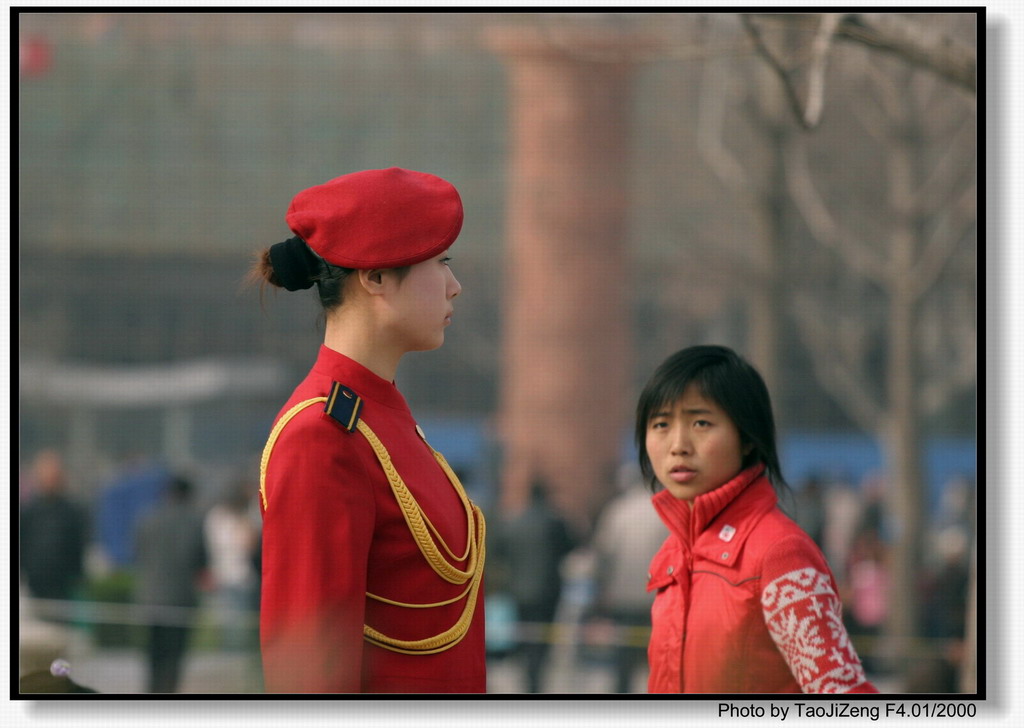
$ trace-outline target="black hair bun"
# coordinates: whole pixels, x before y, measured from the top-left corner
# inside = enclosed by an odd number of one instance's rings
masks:
[[[309,289],[321,275],[323,265],[321,259],[314,254],[303,239],[297,236],[271,246],[270,251],[270,262],[279,283],[286,289],[290,291]]]

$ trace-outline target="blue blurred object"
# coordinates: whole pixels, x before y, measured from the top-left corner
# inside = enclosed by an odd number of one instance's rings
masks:
[[[170,478],[170,472],[160,463],[150,462],[131,466],[117,476],[101,495],[97,506],[96,519],[97,538],[100,544],[115,566],[124,567],[132,564],[134,558],[133,539],[134,526],[140,516],[160,500]]]
[[[819,476],[827,481],[843,480],[856,487],[870,474],[883,472],[883,454],[880,444],[870,437],[857,434],[815,433],[786,433],[780,439],[780,456],[783,472],[790,485],[797,488],[811,476]],[[976,442],[969,438],[931,438],[926,444],[923,463],[927,502],[930,513],[936,510],[944,487],[954,476],[963,475],[975,480],[977,464]]]
[[[488,434],[486,418],[427,415],[416,419],[424,431],[427,442],[442,454],[459,477],[469,497],[486,511],[496,505],[498,497],[497,490],[498,446]]]
[[[518,619],[515,601],[509,594],[502,592],[496,592],[485,595],[485,637],[487,654],[493,656],[502,656],[510,653],[518,645],[517,632],[517,625]]]

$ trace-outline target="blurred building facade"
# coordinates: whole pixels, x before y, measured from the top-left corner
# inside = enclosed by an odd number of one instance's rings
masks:
[[[71,447],[75,476],[84,484],[107,463],[141,451],[187,461],[248,463],[258,451],[277,407],[314,355],[322,330],[313,296],[260,294],[241,285],[253,252],[288,236],[282,216],[295,191],[353,169],[397,165],[433,171],[456,182],[466,203],[466,226],[453,254],[464,292],[445,348],[411,358],[398,375],[415,411],[435,417],[442,441],[468,420],[495,447],[484,457],[458,464],[495,489],[502,444],[494,417],[500,406],[501,362],[510,295],[531,296],[542,304],[549,291],[513,292],[506,281],[504,250],[513,229],[509,220],[511,103],[506,59],[483,39],[496,27],[527,25],[550,28],[550,14],[208,13],[35,13],[18,16],[24,59],[18,92],[19,352],[23,370],[50,373],[22,386],[19,400],[22,457],[47,444]],[[660,33],[665,45],[632,70],[622,190],[624,256],[620,292],[629,333],[611,331],[602,343],[608,352],[626,352],[629,373],[615,377],[613,397],[632,402],[647,373],[671,351],[692,343],[714,341],[746,350],[750,335],[749,290],[758,274],[744,245],[760,224],[709,172],[696,134],[707,65],[722,52],[737,57],[735,47],[707,51],[709,16],[702,14],[611,14],[587,21]],[[849,431],[853,422],[815,381],[813,360],[793,326],[782,325],[777,344],[781,376],[774,394],[782,431]],[[178,401],[90,401],[82,368],[126,382],[148,366],[159,380],[190,375],[198,362],[223,369],[220,381]],[[975,388],[968,387],[932,421],[937,433],[973,437]],[[816,255],[795,229],[780,268],[794,279]],[[722,121],[747,161],[764,157],[739,114]],[[591,252],[584,240],[574,260],[550,259],[570,277]],[[827,144],[850,135],[843,122],[817,131]],[[621,422],[618,459],[630,457],[629,421]],[[865,162],[856,179],[869,188],[873,172]],[[759,61],[740,55],[737,63],[744,74]]]

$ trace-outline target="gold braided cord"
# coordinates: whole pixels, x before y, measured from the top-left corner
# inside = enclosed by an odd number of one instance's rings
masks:
[[[471,545],[467,569],[463,571],[445,560],[431,536],[425,522],[423,511],[395,468],[385,447],[365,422],[361,419],[356,426],[368,440],[383,469],[409,528],[418,547],[430,566],[440,577],[453,584],[463,584],[475,575],[478,558],[478,554],[474,540],[470,537]],[[467,509],[467,517],[472,528],[473,512]],[[451,482],[457,491],[461,491],[457,478]],[[473,508],[466,500],[468,507]]]
[[[394,467],[387,449],[364,421],[358,420],[357,427],[369,443],[382,467],[412,535],[426,561],[437,574],[450,583],[463,584],[470,580],[469,587],[458,596],[445,601],[428,604],[403,603],[366,592],[367,597],[384,603],[407,608],[428,608],[449,605],[469,596],[459,619],[451,628],[435,636],[419,640],[401,640],[387,636],[365,624],[363,628],[365,641],[384,649],[410,655],[436,654],[451,648],[463,639],[471,624],[482,579],[486,554],[485,539],[486,525],[481,511],[468,498],[458,479],[441,453],[429,448],[445,473],[464,507],[467,519],[467,551],[460,557],[456,557],[417,502]],[[265,484],[270,455],[281,431],[294,416],[307,407],[328,400],[325,395],[300,402],[285,413],[272,430],[263,452],[260,467],[260,493],[264,509],[268,507]],[[467,570],[463,571],[452,565],[442,556],[435,542],[439,542],[449,556],[460,561],[468,558]],[[437,538],[432,540],[429,531]]]
[[[478,562],[479,566],[474,573],[465,607],[457,622],[449,629],[435,636],[418,640],[401,640],[388,636],[364,624],[364,640],[384,649],[405,654],[416,655],[436,654],[455,646],[465,637],[471,625],[483,576],[483,566],[486,554],[485,539],[485,522],[482,514],[477,507],[473,506],[475,518],[478,527],[475,541],[480,554]]]
[[[411,493],[409,495],[422,518],[424,523],[434,535],[434,539],[453,560],[464,561],[470,556],[473,545],[473,531],[472,506],[458,478],[454,473],[441,453],[435,450],[427,444],[435,459],[445,473],[456,492],[464,508],[467,518],[467,525],[466,548],[462,556],[456,556],[426,514],[418,505]],[[381,443],[381,455],[378,455],[378,461],[382,457],[386,459],[390,467],[384,467],[383,460],[381,463],[387,473],[390,468],[397,476],[397,471],[391,463],[389,453]],[[401,482],[400,488],[405,488],[404,482],[399,478]]]
[[[473,531],[471,515],[472,511],[472,506],[458,478],[452,470],[443,455],[427,444],[435,459],[445,473],[461,501],[467,516],[467,543],[465,552],[460,556],[455,555],[424,512],[423,517],[428,526],[449,556],[458,561],[465,561],[470,553]]]
[[[453,560],[460,561],[466,560],[471,554],[472,543],[471,530],[471,526],[467,535],[467,544],[465,552],[460,556],[455,555],[430,520],[426,513],[420,510],[424,522],[428,528],[434,535],[434,540],[439,543],[444,550]],[[467,520],[469,512],[467,509]]]
[[[285,425],[303,409],[319,402],[327,402],[327,396],[306,400],[295,405],[283,415],[273,428],[263,451],[260,466],[260,494],[264,509],[268,507],[265,485],[267,470],[272,449]]]
[[[472,582],[462,593],[457,596],[447,600],[433,603],[407,603],[389,599],[366,591],[366,596],[376,601],[387,604],[409,608],[430,608],[444,606],[457,602],[467,595],[472,587]]]
[[[453,559],[457,561],[464,561],[470,556],[473,545],[473,527],[472,506],[458,478],[453,472],[442,454],[431,447],[423,435],[422,431],[417,427],[419,434],[448,478],[463,506],[467,520],[466,549],[462,555],[456,556],[423,510],[416,504],[418,511],[422,516],[424,522],[446,553]],[[390,456],[386,449],[374,435],[373,439],[381,445],[379,451],[375,446],[374,451],[386,472],[393,470],[397,477],[397,472],[391,464]],[[404,481],[399,478],[400,484],[398,489],[405,489]],[[416,503],[415,499],[410,492],[409,497]],[[384,466],[384,460],[388,462],[388,466]]]

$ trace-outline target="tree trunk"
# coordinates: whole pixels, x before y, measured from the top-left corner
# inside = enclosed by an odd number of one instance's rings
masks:
[[[894,650],[898,665],[902,667],[910,653],[910,641],[919,622],[919,590],[925,502],[920,461],[920,440],[917,402],[916,329],[918,301],[909,283],[916,257],[917,240],[913,223],[913,164],[910,149],[900,144],[890,152],[890,200],[896,219],[891,241],[890,276],[888,281],[889,307],[887,382],[888,416],[883,434],[891,481],[888,485],[888,502],[895,527],[891,569],[889,614],[886,627],[888,645]]]
[[[920,459],[920,441],[914,395],[916,377],[913,347],[913,302],[906,300],[907,296],[894,295],[891,302],[890,312],[888,384],[890,413],[883,436],[890,477],[887,501],[894,524],[890,585],[889,615],[886,627],[887,643],[894,651],[898,662],[901,666],[910,652],[910,641],[919,622],[919,593],[922,541],[925,505]]]
[[[765,193],[762,199],[762,208],[765,221],[764,232],[758,244],[758,260],[759,274],[751,295],[749,343],[751,356],[776,404],[783,401],[784,393],[780,390],[781,384],[779,355],[783,304],[781,293],[781,264],[788,232],[786,216],[787,202],[785,175],[785,148],[787,131],[779,124],[768,121],[771,166]]]

